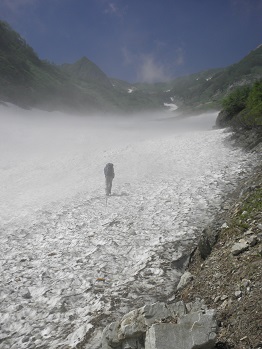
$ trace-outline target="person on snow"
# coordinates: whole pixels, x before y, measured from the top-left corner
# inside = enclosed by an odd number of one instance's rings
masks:
[[[112,183],[113,179],[115,176],[114,169],[114,165],[111,163],[107,163],[104,169],[105,181],[106,188],[105,189],[107,197],[109,195],[111,195]]]

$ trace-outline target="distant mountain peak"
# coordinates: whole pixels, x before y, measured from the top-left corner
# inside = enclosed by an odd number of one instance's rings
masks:
[[[87,82],[94,81],[92,82],[97,82],[101,83],[106,86],[111,87],[112,87],[112,85],[109,79],[105,73],[94,63],[85,56],[79,59],[79,60],[72,64],[63,64],[62,66],[63,70],[64,70],[72,76],[79,79],[83,80]]]
[[[83,57],[76,61],[74,64],[82,63],[86,64],[90,64],[90,63],[95,65],[95,63],[94,63],[85,56],[83,56]]]

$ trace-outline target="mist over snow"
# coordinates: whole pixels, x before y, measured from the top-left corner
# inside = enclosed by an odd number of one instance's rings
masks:
[[[172,266],[189,254],[203,228],[221,208],[224,199],[235,187],[239,179],[248,175],[256,161],[256,157],[226,144],[228,133],[223,130],[212,130],[217,113],[210,113],[182,119],[170,113],[137,115],[132,117],[72,116],[35,110],[27,111],[11,106],[0,106],[0,147],[1,155],[0,172],[1,222],[0,239],[1,267],[0,302],[1,349],[46,347],[53,349],[60,347],[94,349],[101,347],[101,334],[104,326],[134,308],[163,299],[170,300],[183,270]],[[107,162],[114,162],[116,176],[113,182],[112,196],[105,200],[103,168]]]
[[[119,154],[124,153],[137,142],[142,145],[148,139],[155,139],[175,133],[198,129],[210,129],[214,123],[215,114],[177,121],[176,123],[165,120],[173,114],[164,113],[160,115],[144,114],[131,117],[93,116],[82,117],[66,115],[59,112],[50,113],[37,110],[26,111],[12,105],[8,107],[0,106],[0,139],[1,161],[0,165],[1,197],[1,219],[12,218],[26,213],[32,209],[38,209],[47,203],[71,197],[80,192],[87,192],[89,196],[93,191],[98,190],[102,193],[104,188],[103,167],[106,162],[111,161],[116,163],[117,171],[117,181],[126,179],[132,181],[132,177],[129,172],[129,166],[128,152],[126,159],[119,163]],[[132,167],[139,173],[141,166],[147,165],[134,160]]]

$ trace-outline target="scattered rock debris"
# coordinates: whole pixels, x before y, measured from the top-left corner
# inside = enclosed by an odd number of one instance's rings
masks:
[[[222,226],[216,243],[204,261],[198,248],[191,260],[188,271],[194,275],[194,279],[179,292],[176,296],[188,302],[196,297],[203,298],[208,306],[217,309],[218,319],[220,327],[216,348],[226,349],[233,348],[241,349],[262,348],[262,299],[261,295],[262,283],[262,257],[261,248],[262,238],[261,234],[262,216],[262,167],[260,166],[254,172],[250,178],[242,182],[236,192],[229,211],[225,212],[214,221],[213,231],[216,235],[217,220],[225,219],[229,227]]]

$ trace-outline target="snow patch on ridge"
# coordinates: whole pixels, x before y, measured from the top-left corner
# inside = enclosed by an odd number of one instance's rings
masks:
[[[172,103],[164,103],[164,106],[167,107],[168,107],[169,111],[174,111],[178,109],[178,106]]]

